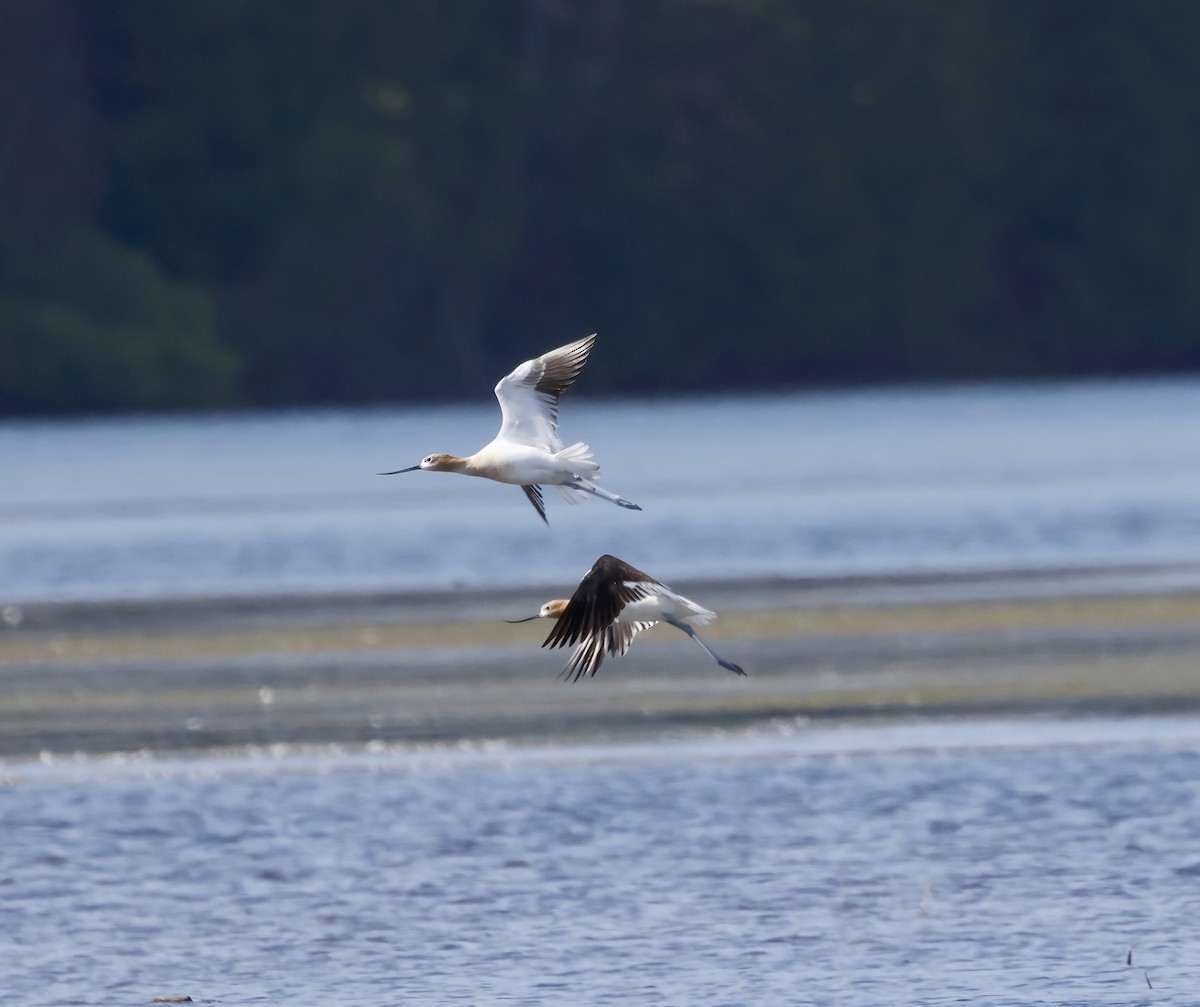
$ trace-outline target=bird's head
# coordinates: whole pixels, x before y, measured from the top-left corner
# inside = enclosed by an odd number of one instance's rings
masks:
[[[450,471],[456,468],[461,459],[453,455],[441,453],[434,453],[424,457],[417,468],[424,470],[439,471]]]
[[[463,460],[453,455],[441,453],[435,453],[425,456],[418,465],[395,471],[378,473],[384,475],[401,474],[407,472],[419,470],[442,471],[457,471]]]
[[[505,620],[513,624],[525,622],[540,618],[551,618],[556,619],[560,617],[569,603],[569,599],[559,599],[548,601],[543,604],[537,614],[523,619],[513,620]]]

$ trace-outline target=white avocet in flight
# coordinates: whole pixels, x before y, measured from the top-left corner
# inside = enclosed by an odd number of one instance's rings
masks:
[[[469,457],[438,453],[428,455],[417,465],[380,475],[398,474],[418,470],[454,472],[520,486],[542,519],[547,522],[541,486],[554,485],[569,503],[579,503],[590,493],[628,509],[641,510],[639,506],[598,486],[594,481],[601,467],[593,460],[589,446],[582,441],[564,448],[557,431],[558,398],[578,377],[593,346],[596,333],[522,363],[496,385],[494,390],[502,412],[502,425],[494,440]]]
[[[612,555],[603,555],[595,563],[569,600],[561,599],[545,602],[537,615],[509,622],[526,622],[538,618],[553,618],[558,622],[544,642],[543,647],[577,646],[560,677],[577,681],[585,675],[594,676],[603,661],[606,652],[619,657],[628,651],[636,634],[660,621],[668,623],[686,633],[722,667],[738,675],[746,675],[741,667],[722,658],[699,638],[689,623],[706,624],[716,618],[715,613],[674,592],[660,582]]]

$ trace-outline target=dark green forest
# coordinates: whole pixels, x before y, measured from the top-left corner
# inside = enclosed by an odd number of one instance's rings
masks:
[[[1187,0],[577,0],[187,0],[0,0],[0,411],[6,414],[406,401],[474,396],[524,358],[597,329],[602,334],[586,382],[591,394],[892,381],[1018,378],[1200,370],[1200,5]]]

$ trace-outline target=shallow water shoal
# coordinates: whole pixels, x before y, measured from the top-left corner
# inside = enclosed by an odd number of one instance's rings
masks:
[[[1189,591],[1079,592],[1030,597],[1028,585],[1005,592],[987,578],[930,585],[867,581],[852,586],[704,585],[697,590],[723,614],[704,634],[751,673],[744,680],[724,673],[680,634],[663,626],[650,631],[621,660],[608,660],[595,680],[569,684],[554,681],[568,655],[539,649],[546,624],[507,625],[500,620],[535,610],[541,596],[528,592],[449,594],[435,601],[405,597],[325,604],[297,598],[252,606],[134,606],[34,611],[23,626],[0,635],[0,755],[19,758],[43,753],[230,748],[251,745],[631,737],[803,718],[886,717],[990,711],[1175,711],[1200,706],[1200,595]]]

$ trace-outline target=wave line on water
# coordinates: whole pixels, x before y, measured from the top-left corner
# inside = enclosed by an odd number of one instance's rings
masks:
[[[96,755],[76,754],[0,761],[0,785],[14,786],[96,779],[220,778],[262,774],[323,775],[337,773],[442,772],[481,767],[569,769],[592,765],[868,757],[921,754],[940,755],[1091,746],[1192,746],[1200,744],[1200,715],[1061,718],[961,718],[882,723],[852,722],[833,727],[815,726],[802,717],[747,728],[685,732],[646,740],[521,742],[505,739],[481,739],[434,743],[370,742],[356,745],[336,744],[281,743],[210,750],[195,755],[163,754],[147,750]]]

